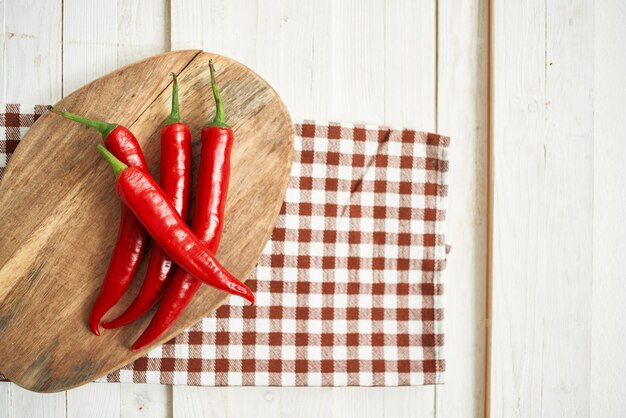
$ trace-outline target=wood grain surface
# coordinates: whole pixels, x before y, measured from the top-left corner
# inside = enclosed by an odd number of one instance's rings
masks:
[[[146,352],[132,353],[129,347],[146,326],[149,318],[119,330],[105,331],[100,338],[91,334],[86,325],[88,314],[102,280],[115,239],[119,214],[119,203],[113,190],[114,176],[94,148],[102,139],[98,132],[48,113],[41,117],[29,131],[12,159],[0,188],[0,343],[1,371],[14,383],[34,391],[53,392],[77,386],[123,366]],[[289,114],[274,90],[251,70],[232,60],[196,50],[188,50],[159,55],[121,69],[96,80],[57,103],[58,108],[129,126],[140,140],[153,176],[158,174],[160,124],[169,115],[171,70],[179,75],[182,115],[192,130],[195,179],[200,148],[199,131],[210,120],[214,107],[208,79],[208,59],[214,58],[228,117],[236,138],[232,154],[232,172],[226,211],[227,220],[217,258],[236,276],[243,280],[249,276],[270,234],[279,211],[290,172],[293,150],[293,129]],[[213,310],[226,300],[226,294],[204,286],[179,320],[153,347],[169,339]],[[111,318],[120,313],[136,292],[145,268],[144,262],[129,294],[106,317]]]

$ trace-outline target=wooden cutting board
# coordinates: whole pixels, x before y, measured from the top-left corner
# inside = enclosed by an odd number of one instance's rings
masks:
[[[50,392],[65,390],[91,381],[131,362],[153,347],[170,339],[224,303],[226,294],[204,286],[173,328],[150,348],[134,354],[129,348],[148,323],[150,317],[118,330],[104,330],[98,338],[87,329],[87,318],[105,272],[116,236],[119,216],[119,202],[114,192],[114,176],[106,163],[97,153],[95,145],[101,142],[101,134],[47,112],[31,127],[12,158],[0,187],[0,372],[17,384],[33,391]],[[170,112],[171,71],[178,73],[182,117],[190,126],[193,137],[194,181],[196,176],[200,150],[199,131],[213,116],[214,104],[209,82],[208,60],[214,58],[229,123],[234,129],[235,141],[232,153],[232,172],[226,209],[226,223],[217,257],[237,278],[246,279],[253,269],[272,230],[281,206],[290,172],[293,150],[293,130],[290,116],[277,94],[263,79],[241,64],[224,57],[194,50],[165,53],[123,68],[94,81],[57,103],[56,107],[90,117],[122,124],[130,128],[140,140],[151,172],[158,176],[160,127]],[[129,293],[104,319],[113,318],[126,307],[137,291],[144,274],[146,257]]]

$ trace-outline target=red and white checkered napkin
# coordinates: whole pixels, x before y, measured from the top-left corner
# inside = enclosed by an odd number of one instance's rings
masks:
[[[256,305],[247,307],[238,297],[174,339],[140,359],[100,380],[197,385],[274,385],[278,386],[413,385],[441,383],[444,370],[442,320],[442,272],[445,266],[446,248],[444,237],[449,141],[447,137],[408,130],[365,125],[305,122],[296,125],[295,158],[284,203],[271,238],[248,282],[256,295]],[[0,141],[0,150],[5,153],[14,149],[9,133],[9,121],[32,122],[33,117],[12,116],[21,108],[8,106],[1,122],[7,133],[7,142]],[[38,113],[42,109],[22,106],[21,112]]]

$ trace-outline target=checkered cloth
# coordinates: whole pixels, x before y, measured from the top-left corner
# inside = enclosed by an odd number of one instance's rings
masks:
[[[447,251],[444,238],[449,138],[438,135],[376,126],[329,123],[304,122],[295,126],[295,157],[284,203],[272,235],[248,283],[256,295],[256,305],[247,307],[240,298],[233,298],[213,314],[167,343],[99,381],[202,385],[343,386],[348,385],[377,386],[416,385],[441,383],[444,370],[442,320],[442,272],[445,266]],[[5,132],[0,140],[0,153],[7,161],[17,142],[17,133],[33,122],[46,107],[8,105],[0,120]]]
[[[27,106],[15,104],[0,105],[0,181],[2,178],[7,164],[11,155],[15,150],[20,140],[24,135],[28,129],[43,113],[47,111],[47,106],[43,105]]]

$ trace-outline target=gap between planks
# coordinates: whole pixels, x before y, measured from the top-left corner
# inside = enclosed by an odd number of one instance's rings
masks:
[[[488,0],[487,5],[487,104],[486,113],[487,111],[487,212],[486,257],[485,316],[485,345],[484,360],[485,364],[484,373],[484,418],[490,418],[491,414],[490,408],[491,386],[491,326],[492,304],[493,262],[493,209],[494,205],[493,192],[493,172],[494,168],[493,151],[493,134],[494,130],[493,117],[493,90],[494,86],[493,81],[493,2],[496,0]]]

